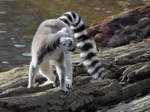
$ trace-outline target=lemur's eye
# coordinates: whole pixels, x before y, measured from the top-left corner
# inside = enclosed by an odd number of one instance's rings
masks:
[[[69,46],[73,45],[72,44],[72,41],[70,41]]]
[[[66,46],[66,43],[63,43],[63,46]]]

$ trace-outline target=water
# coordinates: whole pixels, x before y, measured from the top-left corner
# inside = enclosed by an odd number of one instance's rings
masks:
[[[17,66],[24,66],[29,65],[30,59],[30,47],[32,39],[37,27],[38,27],[41,22],[42,21],[46,19],[55,18],[61,15],[63,12],[68,11],[74,11],[80,14],[83,19],[87,25],[93,24],[98,22],[98,21],[102,20],[108,16],[119,13],[130,8],[134,8],[135,7],[143,4],[142,0],[88,0],[0,0],[0,72],[5,71]],[[149,0],[143,0],[147,3],[150,3]]]

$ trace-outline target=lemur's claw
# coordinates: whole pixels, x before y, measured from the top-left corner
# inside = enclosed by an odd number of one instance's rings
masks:
[[[69,91],[65,91],[61,90],[64,94],[65,95],[69,95]]]
[[[69,91],[67,91],[63,93],[65,94],[63,95],[69,95]]]
[[[61,88],[61,91],[65,94],[63,95],[68,95],[69,94],[69,90],[66,88]]]

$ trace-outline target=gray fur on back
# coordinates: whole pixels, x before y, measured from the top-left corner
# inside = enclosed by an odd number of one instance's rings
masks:
[[[73,35],[73,34],[72,30],[67,26],[69,25],[67,25],[61,21],[57,19],[49,19],[51,20],[47,20],[43,22],[42,22],[37,30],[33,39],[32,46],[32,56],[35,57],[41,57],[39,56],[44,55],[45,51],[46,53],[48,48],[49,52],[54,50],[55,48],[53,46],[54,43],[58,40],[59,36],[62,36],[60,35],[59,35],[56,33],[62,29],[62,28],[67,27],[67,33]]]

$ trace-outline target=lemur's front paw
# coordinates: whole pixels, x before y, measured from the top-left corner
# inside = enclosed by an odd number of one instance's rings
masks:
[[[65,84],[67,88],[72,88],[72,80],[70,79],[66,79],[66,80]]]
[[[32,88],[33,86],[32,85],[28,85],[27,88]]]

